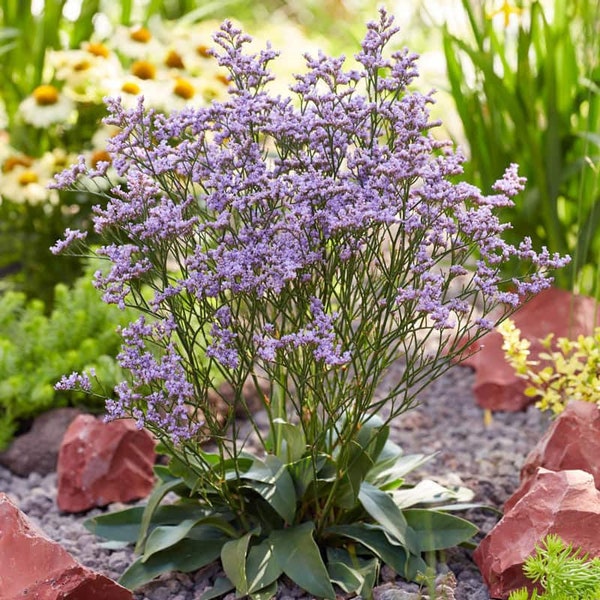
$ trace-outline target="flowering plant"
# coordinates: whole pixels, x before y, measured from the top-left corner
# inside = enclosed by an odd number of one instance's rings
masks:
[[[408,578],[425,569],[421,554],[470,540],[476,528],[443,510],[423,509],[424,503],[454,498],[452,492],[432,483],[408,487],[404,475],[426,457],[407,457],[389,438],[390,422],[415,404],[419,391],[446,370],[472,340],[493,326],[488,316],[500,304],[514,307],[521,297],[549,286],[548,270],[565,264],[567,259],[534,252],[526,239],[518,248],[502,242],[503,226],[494,214],[495,207],[507,206],[524,185],[512,165],[489,197],[470,185],[450,181],[461,172],[462,158],[432,136],[427,107],[432,97],[408,91],[416,75],[415,56],[407,51],[384,52],[397,27],[384,10],[379,21],[370,23],[354,70],[344,70],[344,58],[306,57],[308,69],[291,88],[296,100],[270,95],[268,63],[277,55],[270,47],[250,56],[243,51],[249,38],[227,21],[215,36],[220,64],[230,71],[229,100],[164,116],[142,105],[127,110],[118,99],[109,100],[109,123],[122,131],[108,143],[113,167],[128,185],[109,189],[107,207],[95,209],[95,229],[107,242],[96,252],[110,261],[111,269],[95,278],[106,302],[137,307],[142,316],[124,328],[120,363],[132,375],[107,402],[108,419],[131,416],[159,436],[162,450],[171,457],[168,466],[156,468],[160,482],[136,529],[121,525],[140,519],[139,509],[93,519],[90,526],[98,533],[128,541],[133,530],[141,556],[122,578],[132,588],[168,568],[193,569],[219,558],[227,577],[219,590],[236,588],[238,594],[269,595],[283,573],[314,596],[334,598],[333,581],[345,589],[368,595],[383,561]],[[531,261],[532,274],[505,291],[498,269],[510,258]],[[215,373],[235,391],[223,426],[206,398],[217,392]],[[90,171],[83,160],[58,177],[58,186],[74,186],[79,178],[105,177],[107,162]],[[249,380],[260,391],[267,427],[246,403],[242,388]],[[69,230],[53,250],[84,243],[85,233]],[[252,431],[244,432],[233,416],[245,411]],[[172,506],[159,506],[169,490],[182,498]],[[207,430],[217,451],[205,452],[200,445]],[[404,366],[397,378],[383,379],[400,360]],[[250,452],[250,441],[258,442],[262,452]],[[481,257],[468,269],[475,248]]]
[[[507,360],[518,376],[526,380],[529,384],[524,392],[526,396],[539,398],[535,405],[541,410],[551,411],[555,416],[563,412],[569,400],[577,400],[598,403],[598,392],[600,388],[600,328],[596,328],[592,336],[579,335],[576,340],[560,337],[555,341],[552,333],[540,341],[545,351],[538,355],[539,360],[529,360],[531,341],[521,337],[521,333],[512,320],[508,319],[497,328],[503,338],[503,349]]]

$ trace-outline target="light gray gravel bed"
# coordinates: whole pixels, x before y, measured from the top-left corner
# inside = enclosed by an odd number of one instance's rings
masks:
[[[442,484],[465,485],[476,492],[475,501],[500,507],[518,486],[520,469],[527,454],[548,426],[548,418],[532,407],[524,413],[496,413],[491,426],[484,425],[483,412],[475,403],[471,389],[473,376],[469,369],[454,367],[421,394],[419,406],[401,416],[393,425],[392,438],[408,453],[438,453],[434,459],[419,470],[419,477],[430,477]],[[96,510],[84,515],[61,515],[56,506],[56,474],[44,476],[33,474],[26,478],[19,478],[0,466],[0,490],[8,494],[28,517],[43,529],[47,536],[59,542],[82,564],[117,580],[132,559],[131,550],[110,551],[100,547],[101,540],[87,531],[82,524],[85,518],[101,512]],[[193,574],[171,574],[146,585],[135,594],[136,600],[196,600],[218,573],[218,568],[210,567]],[[455,600],[489,600],[489,594],[467,550],[454,549],[446,553],[446,564],[440,566],[440,571],[451,570],[456,578]],[[391,573],[383,571],[386,581],[376,591],[376,600],[411,600],[418,587],[394,579]],[[479,538],[492,528],[498,517],[489,511],[473,510],[465,515],[482,529]],[[291,585],[280,587],[279,599],[301,598],[301,591]]]

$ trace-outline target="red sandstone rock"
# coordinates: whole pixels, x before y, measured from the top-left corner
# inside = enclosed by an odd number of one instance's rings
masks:
[[[592,475],[580,470],[551,471],[540,467],[506,503],[503,517],[483,540],[475,551],[473,557],[480,570],[493,598],[507,598],[512,590],[525,586],[532,590],[531,583],[522,574],[522,566],[528,556],[534,553],[536,545],[549,533],[557,534],[566,542],[580,548],[591,557],[600,556],[600,491],[595,487]]]
[[[596,488],[600,489],[600,409],[597,404],[581,401],[572,401],[567,404],[565,411],[559,415],[528,456],[521,470],[521,480],[524,481],[530,478],[540,466],[553,471],[568,470],[582,470],[591,474],[594,478]]]
[[[593,333],[594,323],[599,322],[600,312],[593,298],[582,296],[576,296],[567,291],[554,288],[550,288],[541,292],[520,308],[512,317],[523,338],[532,341],[530,359],[535,360],[542,348],[539,340],[544,338],[550,333],[554,333],[555,338],[562,337],[575,338],[579,335],[589,335]],[[496,330],[487,334],[472,346],[473,350],[482,348],[460,364],[473,367],[477,373],[473,389],[477,402],[480,406],[491,410],[520,411],[536,400],[524,395],[525,381],[517,377],[506,361],[502,349],[502,337]]]
[[[132,600],[132,593],[105,576],[90,570],[77,563],[61,546],[44,536],[9,499],[5,494],[0,493],[0,600],[22,600],[29,598],[40,600]]]
[[[149,494],[154,485],[153,466],[156,458],[155,449],[156,442],[149,432],[137,429],[134,421],[127,419],[106,423],[91,415],[80,415],[70,425],[63,439],[59,453],[57,469],[58,481],[57,503],[60,509],[66,512],[81,512],[97,506],[103,506],[113,502],[126,502],[143,498]]]

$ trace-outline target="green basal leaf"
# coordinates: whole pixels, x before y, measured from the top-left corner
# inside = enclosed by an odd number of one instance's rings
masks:
[[[301,427],[292,424],[280,418],[277,418],[272,421],[275,424],[277,437],[283,440],[280,450],[278,454],[278,458],[287,464],[295,462],[302,458],[306,450],[306,439],[303,431]]]
[[[262,589],[255,592],[249,594],[250,600],[270,600],[276,596],[278,586],[276,581]]]
[[[415,454],[403,456],[400,449],[400,454],[392,453],[383,460],[379,460],[369,472],[365,480],[380,489],[394,489],[402,484],[405,476],[409,473],[418,468],[433,458],[435,454],[426,455],[424,454]]]
[[[222,546],[221,553],[221,562],[228,579],[233,583],[239,596],[247,595],[249,588],[246,572],[246,558],[250,541],[255,532],[250,532],[237,539],[229,541]]]
[[[372,591],[378,577],[380,561],[376,558],[366,560],[356,556],[355,551],[353,554],[342,548],[327,548],[327,567],[332,583],[339,585],[346,593],[355,593],[366,599],[372,598]]]
[[[144,511],[144,507],[134,507],[123,510],[93,517],[85,520],[83,524],[90,532],[98,536],[111,540],[133,543],[139,538],[140,524]]]
[[[276,456],[268,455],[263,462],[256,458],[250,469],[240,477],[248,483],[244,484],[260,494],[287,523],[292,523],[296,513],[296,495],[294,483],[285,466]]]
[[[201,595],[199,600],[212,600],[228,593],[236,587],[225,577],[221,577],[217,578],[212,588],[209,588]]]
[[[156,486],[149,497],[141,519],[139,534],[135,549],[136,553],[141,554],[152,521],[153,515],[159,506],[163,498],[171,491],[180,486],[183,481],[180,477],[169,481],[165,482]]]
[[[331,584],[327,570],[321,557],[319,549],[313,537],[314,523],[306,522],[292,527],[273,531],[269,536],[273,549],[273,553],[281,570],[306,592],[320,598],[335,599],[335,593]]]
[[[401,509],[413,506],[417,504],[437,504],[450,501],[468,502],[473,499],[474,494],[472,490],[463,487],[453,490],[445,487],[431,480],[422,480],[411,488],[393,491],[391,495],[396,505]]]
[[[131,543],[135,543],[139,538],[141,527],[141,523],[145,508],[140,506],[93,517],[84,521],[84,526],[91,532],[101,537],[111,540]],[[200,519],[207,511],[195,503],[193,504],[177,504],[160,506],[153,514],[151,522],[150,529],[159,525],[175,525],[186,519]]]
[[[282,572],[278,562],[274,555],[274,550],[272,541],[268,539],[261,543],[250,548],[248,552],[246,564],[246,570],[249,594],[252,596],[255,594],[261,595],[261,591],[265,590],[278,580]]]
[[[142,562],[146,562],[152,555],[173,545],[185,538],[200,540],[201,539],[209,539],[213,535],[215,539],[236,537],[236,530],[224,519],[216,515],[212,515],[198,519],[185,519],[175,525],[164,525],[155,527],[150,533],[146,541],[142,558]]]
[[[415,531],[418,544],[421,552],[425,552],[453,547],[471,539],[478,532],[478,528],[468,521],[459,517],[430,509],[406,509],[403,513],[411,529]]]
[[[304,496],[309,486],[315,480],[315,472],[318,472],[319,466],[314,464],[312,457],[308,456],[293,463],[287,465],[287,469],[293,481],[296,494],[296,497],[300,499]]]
[[[350,539],[356,541],[369,550],[400,575],[413,581],[419,572],[424,572],[427,565],[419,556],[409,554],[406,548],[391,542],[380,527],[362,523],[357,524],[332,526],[326,530],[326,534]]]
[[[167,549],[152,555],[147,561],[142,562],[141,558],[135,561],[123,574],[119,580],[120,584],[132,590],[150,581],[160,574],[172,571],[190,572],[201,568],[215,561],[220,555],[222,546],[229,538],[220,538],[196,540],[184,539]]]
[[[414,534],[408,525],[401,511],[389,494],[376,488],[367,482],[363,482],[358,498],[366,512],[382,527],[412,554],[418,554],[418,546],[414,538]]]

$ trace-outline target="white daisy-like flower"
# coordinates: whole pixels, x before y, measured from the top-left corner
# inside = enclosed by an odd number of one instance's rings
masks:
[[[162,44],[152,33],[149,29],[141,26],[127,27],[121,25],[116,28],[114,35],[111,38],[111,45],[118,50],[120,54],[131,59],[145,59],[162,55],[164,49]]]
[[[213,32],[219,28],[219,23],[215,21],[205,21],[192,25],[176,25],[164,34],[169,40],[166,47],[165,59],[166,65],[169,58],[171,62],[175,62],[178,57],[188,75],[194,77],[201,76],[208,71],[212,71],[220,69],[215,58],[208,51],[216,46],[212,38]]]
[[[86,48],[71,50],[49,51],[47,61],[54,70],[56,80],[64,82],[63,93],[79,102],[87,102],[100,103],[108,90],[107,84],[112,78],[120,76],[122,72],[121,64],[114,53],[109,53],[106,57],[94,48],[107,48],[104,46],[87,44]]]
[[[73,120],[75,113],[75,105],[72,99],[63,94],[54,85],[41,85],[34,90],[31,95],[23,100],[19,107],[20,114],[25,122],[39,128],[43,128],[58,123],[67,123]]]
[[[45,203],[56,204],[58,200],[58,192],[47,188],[48,184],[52,182],[52,175],[47,158],[35,160],[24,156],[13,156],[4,161],[2,172],[0,176],[0,196],[4,199],[17,203],[25,203],[36,204]]]

